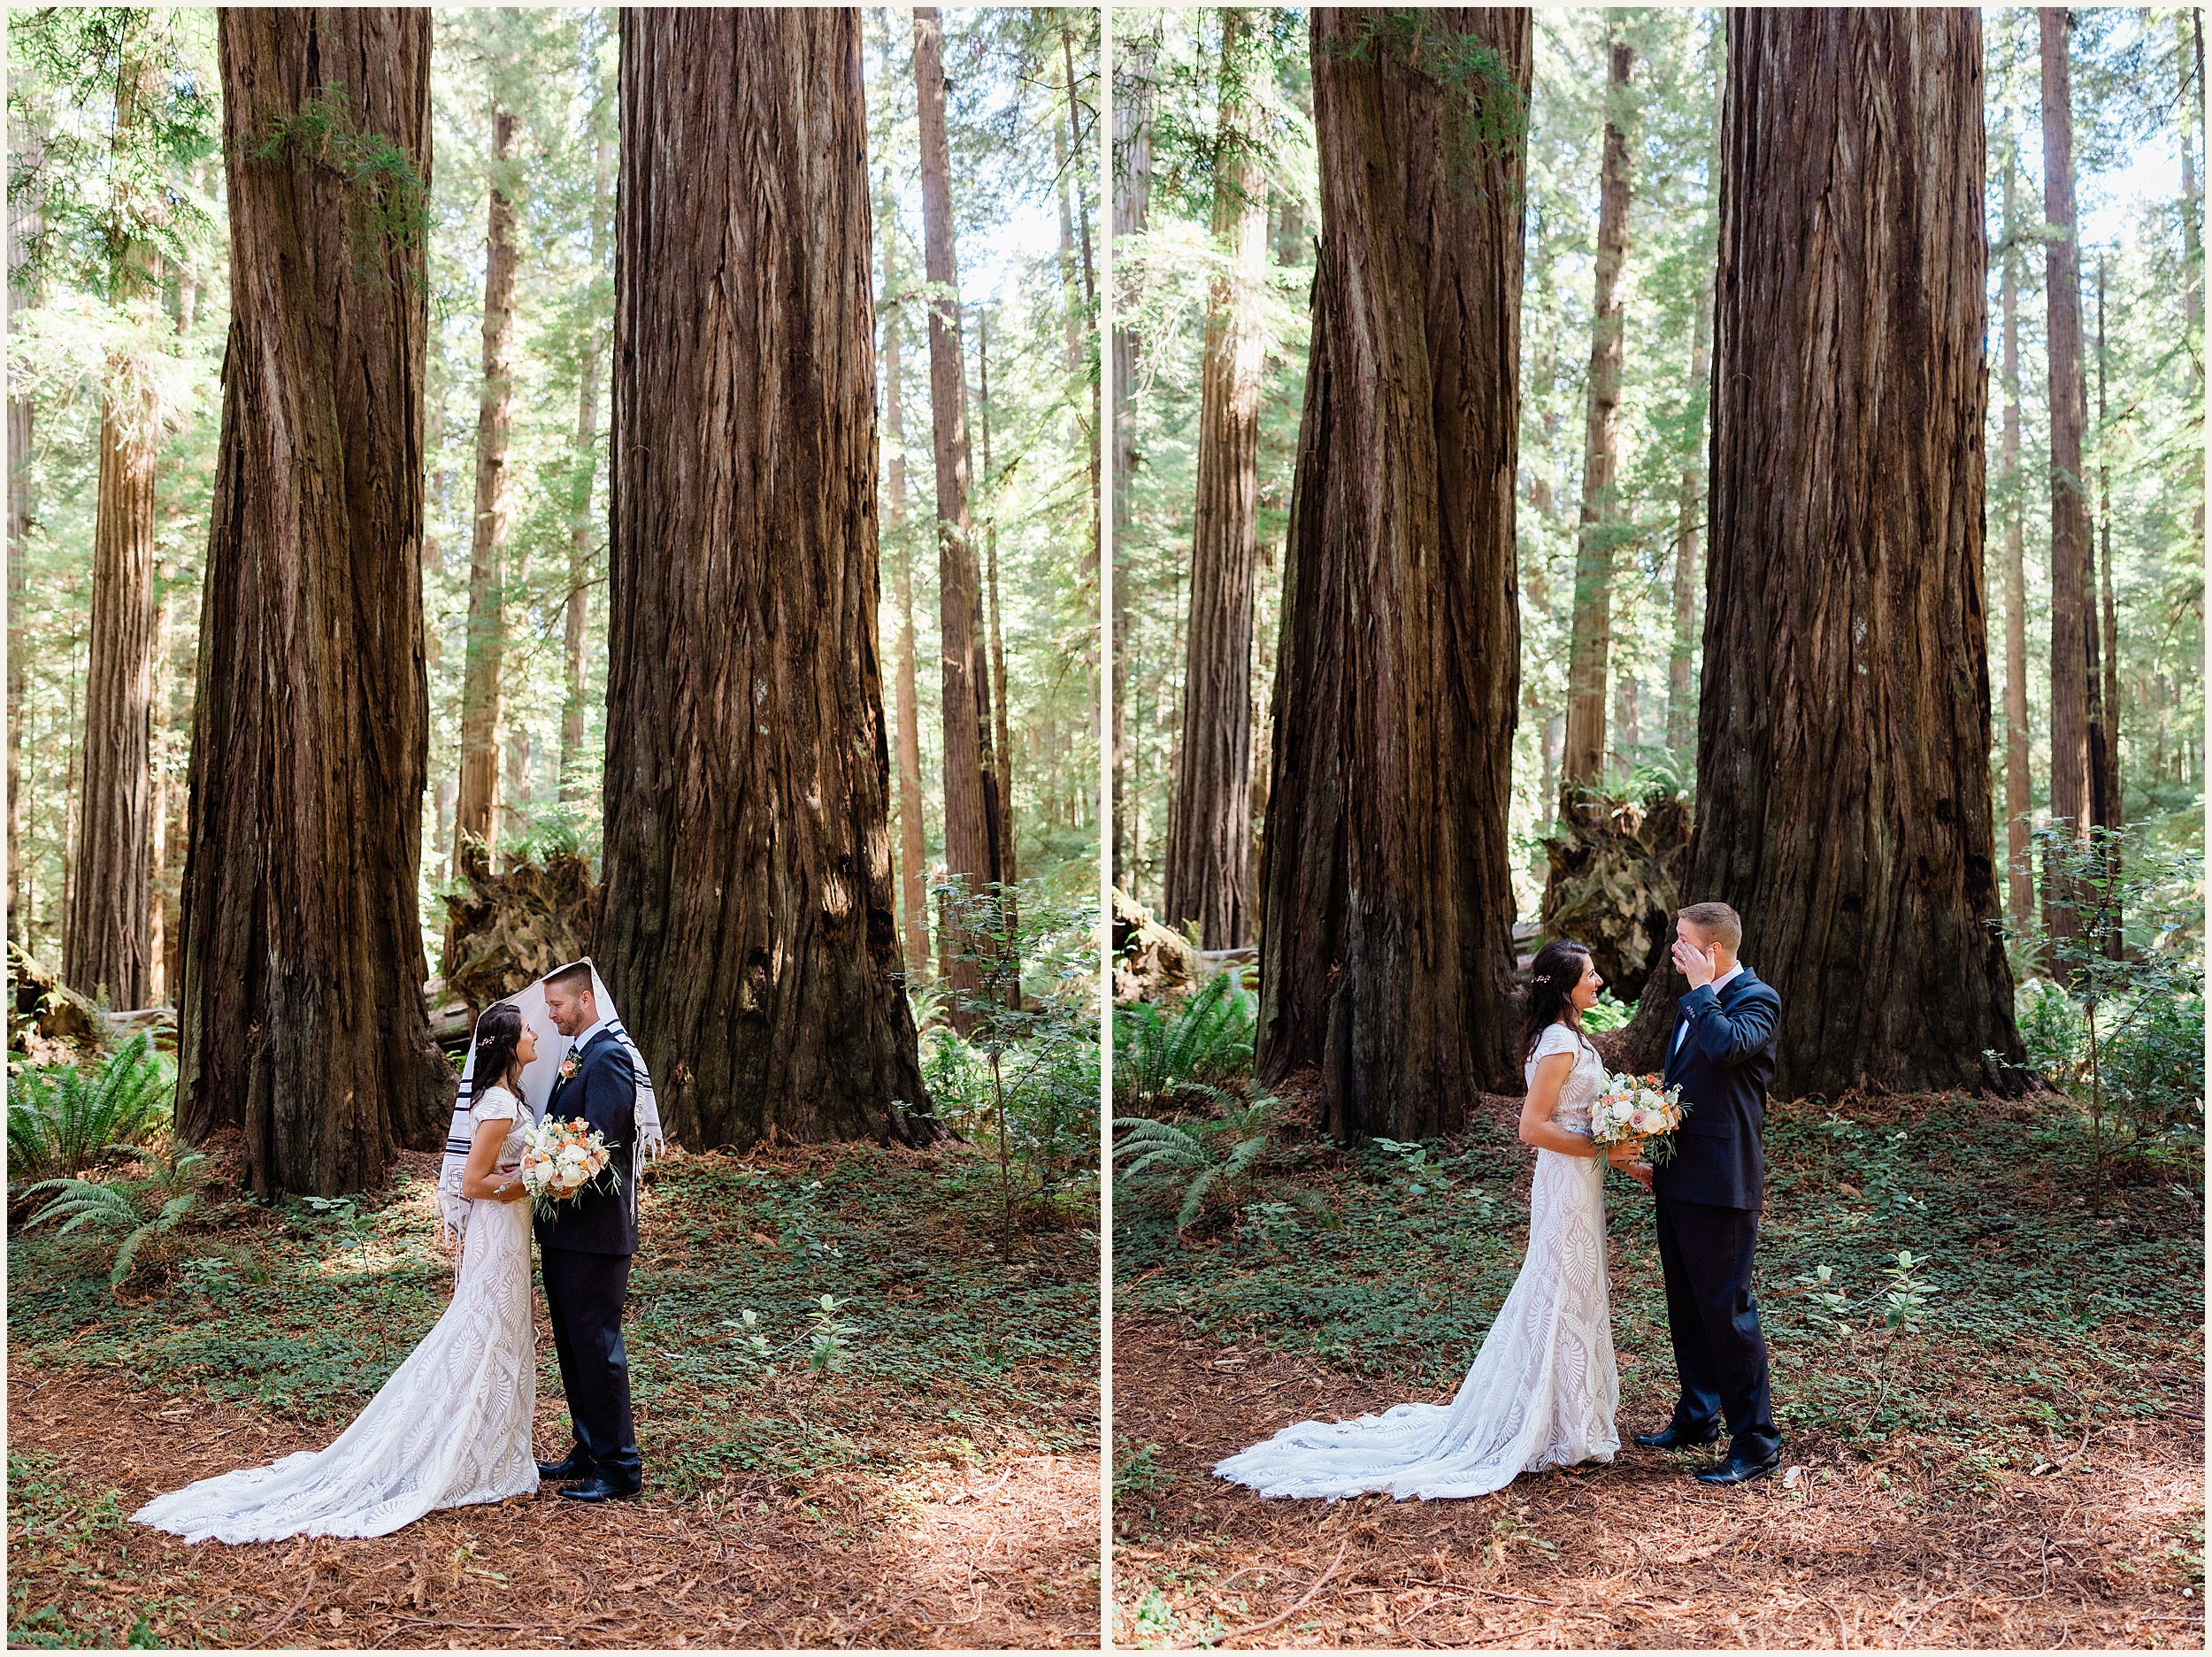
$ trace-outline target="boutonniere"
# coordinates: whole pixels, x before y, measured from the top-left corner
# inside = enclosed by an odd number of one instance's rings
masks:
[[[557,1072],[558,1078],[563,1081],[574,1079],[580,1069],[580,1062],[577,1055],[572,1052],[565,1057]]]

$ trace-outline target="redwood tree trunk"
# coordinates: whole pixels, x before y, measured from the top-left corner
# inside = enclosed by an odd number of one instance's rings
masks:
[[[903,319],[895,309],[885,319],[886,419],[890,439],[887,474],[891,533],[895,542],[896,601],[900,618],[895,669],[898,806],[902,839],[900,877],[905,963],[910,978],[926,978],[929,970],[918,709],[913,617],[911,541],[907,523],[907,482],[904,443],[902,347]],[[885,269],[887,288],[899,291],[895,276],[895,222],[887,217]]]
[[[1915,1091],[1993,1084],[1984,1050],[2016,1059],[2012,981],[1993,920],[1999,910],[1988,761],[1990,719],[1983,587],[1985,237],[1982,51],[1978,13],[1965,10],[1731,11],[1714,373],[1711,503],[1698,800],[1686,897],[1732,902],[1745,919],[1744,959],[1781,994],[1777,1095],[1835,1094],[1859,1084]],[[1638,1069],[1655,1064],[1684,982],[1663,955],[1646,986],[1625,1056]]]
[[[568,588],[564,618],[564,694],[558,778],[562,800],[580,802],[588,793],[575,771],[583,752],[586,704],[584,662],[592,526],[591,507],[600,445],[598,424],[604,339],[595,326],[586,349],[580,379],[577,448],[578,477],[572,500],[568,557]],[[614,157],[613,142],[603,138],[595,151],[591,229],[591,267],[595,274],[604,267],[609,188]]]
[[[999,841],[1002,881],[1010,887],[1018,881],[1018,848],[1013,817],[1013,757],[999,587],[995,495],[986,493],[990,503],[984,527],[986,565],[984,572],[987,617],[987,647],[995,727],[995,748],[1002,785],[999,790]],[[979,305],[976,315],[979,338],[978,410],[987,493],[995,487],[991,448],[991,407],[989,389],[987,310]],[[1012,986],[1013,1005],[1018,1010],[1018,983]]]
[[[500,724],[504,634],[503,563],[511,510],[506,461],[511,422],[511,349],[518,254],[512,204],[503,188],[506,166],[513,158],[516,116],[495,104],[492,114],[494,169],[488,199],[479,428],[461,719],[459,781],[453,847],[453,868],[457,874],[464,840],[495,842],[499,801],[497,735]]]
[[[155,472],[158,435],[156,412],[126,354],[110,358],[109,383],[101,405],[88,652],[85,691],[80,807],[75,824],[74,875],[63,932],[63,978],[69,986],[87,995],[104,994],[117,1009],[142,1008],[151,999],[154,974],[151,871],[156,803],[150,776],[156,616]],[[126,54],[118,68],[115,146],[119,153],[131,146],[149,89],[143,59]],[[127,306],[145,301],[155,288],[156,267],[150,249],[136,244],[117,249],[111,274],[113,301]]]
[[[1251,659],[1255,571],[1258,558],[1257,452],[1264,328],[1258,309],[1267,275],[1267,195],[1256,162],[1256,102],[1249,88],[1250,24],[1242,10],[1222,11],[1220,89],[1211,226],[1217,250],[1228,256],[1232,269],[1211,284],[1203,357],[1181,728],[1177,743],[1162,919],[1173,929],[1195,921],[1205,949],[1240,948],[1249,941]]]
[[[2052,228],[2047,244],[2048,403],[2051,425],[2051,815],[2078,832],[2093,818],[2093,770],[2090,674],[2091,633],[2094,613],[2091,596],[2089,520],[2081,472],[2085,411],[2082,389],[2078,261],[2073,196],[2068,10],[2039,8],[2045,219]],[[2070,936],[2075,924],[2063,901],[2050,910],[2053,936]]]
[[[104,992],[115,1009],[142,1007],[151,988],[150,894],[154,809],[150,772],[154,636],[156,629],[154,505],[155,439],[142,410],[119,409],[111,401],[101,415],[89,649],[84,702],[81,802],[77,817],[74,873],[64,936],[64,981],[87,995]]]
[[[1457,1127],[1475,1090],[1511,1086],[1519,1069],[1506,808],[1520,672],[1514,543],[1524,151],[1471,150],[1460,131],[1462,91],[1433,78],[1431,54],[1476,42],[1502,58],[1525,108],[1533,48],[1529,11],[1466,8],[1427,12],[1417,34],[1394,14],[1317,9],[1310,22],[1322,220],[1309,372],[1286,545],[1263,885],[1259,1070],[1270,1081],[1318,1066],[1327,1130],[1413,1139]]]
[[[768,1138],[924,1142],[938,1134],[921,1081],[896,929],[888,824],[889,775],[878,661],[874,326],[859,15],[851,8],[625,9],[621,28],[605,859],[599,947],[603,971],[653,1072],[672,1133],[692,1146],[752,1146]]]
[[[27,682],[23,619],[27,609],[26,542],[32,521],[27,465],[35,421],[31,400],[11,389],[7,403],[6,594],[8,605],[6,766],[7,939],[28,947],[27,917],[21,861],[25,842],[21,756],[22,724]],[[11,193],[5,205],[8,333],[12,340],[16,331],[15,313],[32,301],[23,262],[28,257],[26,242],[40,234],[41,223],[31,195]],[[36,151],[35,135],[21,141],[25,150]]]
[[[940,571],[943,747],[941,768],[947,875],[979,898],[1002,878],[999,841],[1001,820],[989,683],[976,624],[981,599],[969,512],[969,454],[964,417],[964,377],[956,298],[933,298],[930,304],[929,341]],[[918,7],[913,14],[926,278],[943,295],[957,291],[939,10]],[[941,942],[956,1028],[964,1033],[973,1022],[967,1005],[985,993],[986,964],[995,960],[995,947],[986,933],[957,924]]]
[[[1602,770],[1606,746],[1605,698],[1610,641],[1610,582],[1620,453],[1624,305],[1620,286],[1631,194],[1630,163],[1625,137],[1614,114],[1625,102],[1632,54],[1626,42],[1609,39],[1609,117],[1604,128],[1583,480],[1571,638],[1564,776],[1568,786],[1594,783]]]
[[[265,159],[256,154],[275,127],[319,97],[362,131],[388,142],[426,188],[430,161],[430,13],[423,9],[233,9],[219,13],[231,251],[232,315],[200,633],[183,894],[178,1129],[188,1138],[237,1124],[253,1189],[331,1194],[380,1182],[397,1146],[434,1149],[448,1127],[454,1079],[428,1036],[417,885],[428,719],[421,584],[426,281],[423,242],[362,230],[355,184],[302,141]]]
[[[1117,79],[1126,88],[1114,101],[1113,235],[1117,238],[1141,234],[1146,227],[1151,178],[1151,105],[1158,38],[1156,24],[1135,40]],[[1124,582],[1113,580],[1110,756],[1110,875],[1113,885],[1129,890],[1136,877],[1131,861],[1125,799],[1129,793],[1126,726],[1128,625]],[[1116,546],[1123,545],[1133,525],[1132,488],[1138,463],[1134,388],[1138,361],[1138,335],[1118,318],[1112,337],[1114,466],[1111,508]]]
[[[1680,473],[1672,594],[1673,627],[1670,657],[1666,732],[1667,746],[1678,752],[1691,748],[1696,733],[1694,670],[1696,575],[1703,492],[1702,461],[1705,447],[1701,430],[1694,436],[1694,449]],[[1709,384],[1712,283],[1709,274],[1693,324],[1692,384],[1701,387]]]
[[[2031,737],[2028,720],[2026,619],[2023,480],[2020,468],[2021,424],[2018,325],[2019,260],[2015,211],[2017,141],[2008,145],[2004,189],[2004,247],[2001,291],[2003,334],[2002,383],[2005,398],[2002,461],[2008,495],[2004,540],[2006,792],[2008,924],[2017,934],[2033,931],[2035,914],[2030,817],[2032,812]]]

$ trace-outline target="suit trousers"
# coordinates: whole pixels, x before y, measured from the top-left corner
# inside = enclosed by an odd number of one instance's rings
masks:
[[[628,1368],[620,1330],[632,1256],[541,1247],[541,1270],[561,1377],[578,1446],[599,1471],[622,1482],[641,1477],[641,1461],[634,1439]]]
[[[1671,1338],[1681,1389],[1672,1423],[1678,1431],[1696,1437],[1718,1418],[1724,1419],[1735,1451],[1763,1459],[1781,1443],[1771,1413],[1768,1361],[1751,1285],[1759,1212],[1661,1198],[1655,1201],[1656,1228]]]

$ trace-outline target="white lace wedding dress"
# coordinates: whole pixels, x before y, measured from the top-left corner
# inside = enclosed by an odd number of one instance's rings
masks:
[[[300,1534],[361,1537],[388,1535],[435,1508],[499,1500],[538,1489],[532,1431],[538,1378],[531,1300],[529,1204],[479,1201],[472,1203],[452,1302],[436,1323],[348,1429],[326,1448],[202,1481],[152,1500],[132,1516],[138,1521],[196,1542],[211,1538],[228,1543],[274,1540]],[[495,1087],[471,1108],[476,1120],[514,1123],[497,1160],[505,1166],[520,1160],[521,1109],[512,1094]]]
[[[1341,1498],[1377,1490],[1399,1497],[1465,1498],[1499,1491],[1521,1473],[1590,1460],[1610,1460],[1620,1446],[1614,1424],[1620,1391],[1609,1325],[1602,1162],[1539,1148],[1532,1185],[1530,1233],[1525,1264],[1450,1406],[1409,1403],[1349,1423],[1304,1422],[1217,1464],[1215,1474],[1270,1496]],[[1563,1051],[1577,1056],[1550,1121],[1585,1134],[1605,1071],[1594,1049],[1563,1023],[1546,1030],[1527,1063],[1532,1078],[1538,1059]]]

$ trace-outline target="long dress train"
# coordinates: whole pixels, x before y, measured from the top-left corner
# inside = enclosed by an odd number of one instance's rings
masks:
[[[212,1538],[230,1544],[273,1540],[302,1534],[365,1538],[390,1533],[435,1508],[500,1500],[539,1488],[532,1437],[537,1373],[532,1308],[527,1202],[473,1202],[451,1303],[437,1323],[346,1431],[325,1449],[295,1454],[268,1465],[205,1479],[150,1501],[132,1517],[195,1542]],[[514,1122],[497,1160],[510,1165],[521,1155],[520,1108],[511,1093],[493,1087],[472,1109],[477,1120]]]
[[[1609,1461],[1620,1446],[1614,1423],[1620,1391],[1609,1324],[1602,1161],[1539,1149],[1532,1184],[1530,1234],[1524,1266],[1451,1404],[1408,1403],[1348,1423],[1304,1422],[1217,1464],[1215,1474],[1270,1496],[1342,1498],[1372,1491],[1427,1498],[1473,1497],[1495,1492],[1521,1473],[1589,1460]],[[1577,1056],[1550,1121],[1585,1134],[1605,1072],[1591,1046],[1563,1022],[1546,1030],[1527,1062],[1531,1078],[1539,1059],[1563,1051]]]

